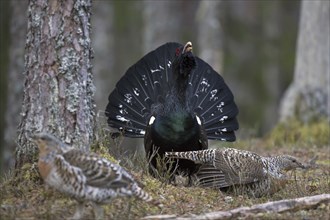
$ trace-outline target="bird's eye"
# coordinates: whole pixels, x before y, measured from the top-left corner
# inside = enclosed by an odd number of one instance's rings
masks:
[[[180,48],[176,48],[176,50],[175,55],[178,56],[179,56],[180,52]]]

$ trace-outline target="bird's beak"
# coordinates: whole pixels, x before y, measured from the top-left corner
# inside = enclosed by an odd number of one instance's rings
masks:
[[[192,44],[190,41],[186,43],[182,51],[182,55],[183,54],[187,52],[192,52],[193,46],[192,48]]]
[[[300,163],[300,168],[305,169],[309,168],[308,167],[308,166],[302,163]]]

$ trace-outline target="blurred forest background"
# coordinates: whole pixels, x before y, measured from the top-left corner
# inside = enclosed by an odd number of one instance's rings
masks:
[[[222,75],[234,94],[235,100],[240,110],[239,117],[240,128],[238,132],[238,139],[254,137],[261,137],[269,133],[280,119],[286,120],[285,113],[280,114],[281,101],[293,79],[295,70],[298,34],[302,2],[298,0],[271,0],[197,1],[180,0],[156,1],[95,1],[93,2],[92,29],[92,43],[94,52],[93,67],[94,81],[96,88],[96,101],[99,120],[105,122],[104,111],[108,96],[119,79],[127,69],[145,54],[164,43],[173,41],[182,43],[192,41],[195,54],[207,62]],[[26,38],[28,0],[16,0],[6,1],[2,0],[0,13],[1,19],[1,31],[0,35],[1,47],[0,53],[1,83],[0,127],[2,152],[1,156],[2,167],[8,168],[13,165],[13,152],[15,147],[16,129],[19,123],[24,81],[24,50]],[[307,16],[315,16],[320,10],[324,9],[326,13],[320,15],[322,21],[328,21],[316,27],[324,31],[320,34],[329,40],[329,17],[323,18],[329,15],[329,2],[325,1],[325,9],[323,3],[316,6],[305,6]],[[326,109],[316,114],[329,115],[329,93],[320,92],[319,101],[312,101],[315,105],[326,102]],[[325,78],[313,78],[322,82],[325,87],[329,87],[329,57],[324,72]],[[324,47],[329,56],[329,43],[323,45],[321,41],[320,47]],[[314,1],[305,1],[306,5]],[[308,12],[314,10],[312,14]]]

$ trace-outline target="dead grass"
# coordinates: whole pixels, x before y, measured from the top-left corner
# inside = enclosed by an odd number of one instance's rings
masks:
[[[283,189],[273,195],[260,198],[250,198],[244,195],[238,195],[226,194],[216,190],[209,189],[175,186],[159,182],[148,174],[145,159],[136,155],[122,159],[120,164],[130,170],[146,191],[165,205],[161,209],[132,198],[117,198],[110,205],[105,205],[107,219],[138,219],[146,215],[173,214],[186,216],[214,211],[222,211],[244,206],[248,206],[269,201],[273,201],[327,193],[330,193],[330,143],[324,143],[324,136],[319,144],[315,138],[311,142],[291,141],[282,141],[278,132],[273,140],[271,135],[265,140],[250,140],[238,142],[232,145],[238,148],[253,151],[262,155],[290,154],[299,158],[304,162],[308,162],[313,158],[317,157],[314,167],[306,171],[299,170],[289,173],[292,181]],[[35,164],[26,164],[23,168],[22,176],[15,176],[11,173],[7,173],[0,182],[0,202],[1,206],[0,213],[1,219],[64,219],[72,216],[76,205],[75,201],[51,189],[47,189],[39,178]],[[273,213],[259,214],[250,219],[329,219],[330,209],[329,204],[310,210],[301,210],[289,213]],[[108,155],[106,146],[110,144],[106,139],[102,139],[97,145],[93,146],[92,150],[115,162],[113,157]],[[89,204],[85,211],[85,218],[93,218],[92,209]],[[281,133],[287,135],[289,130]]]

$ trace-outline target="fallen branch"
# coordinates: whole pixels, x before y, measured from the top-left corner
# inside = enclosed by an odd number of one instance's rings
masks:
[[[180,217],[173,215],[163,215],[147,216],[142,219],[165,220],[175,219],[178,220],[206,220],[227,219],[231,218],[242,217],[259,213],[275,212],[277,213],[289,211],[296,211],[302,209],[309,209],[314,208],[322,204],[329,204],[330,200],[330,194],[322,194],[320,195],[290,199],[270,202],[254,205],[250,207],[242,207],[234,209],[227,211],[222,211],[212,212],[200,215],[197,215],[189,217]]]

